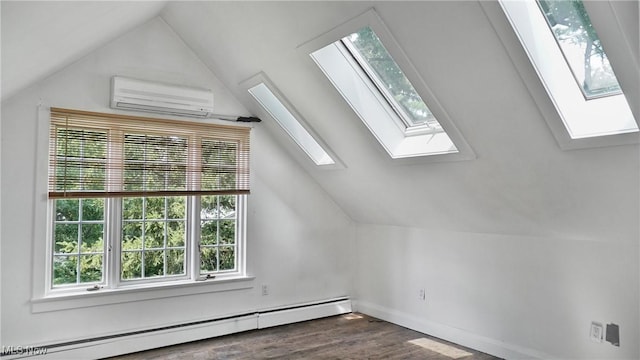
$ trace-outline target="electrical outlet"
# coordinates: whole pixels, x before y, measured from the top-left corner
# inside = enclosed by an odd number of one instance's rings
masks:
[[[603,333],[604,335],[603,327],[602,323],[596,322],[595,321],[591,323],[590,334],[590,338],[592,341],[599,342],[603,342]]]
[[[425,289],[420,289],[418,295],[419,300],[424,301],[426,301],[426,293]]]
[[[265,296],[269,295],[269,292],[268,285],[264,284],[262,286],[262,295]]]

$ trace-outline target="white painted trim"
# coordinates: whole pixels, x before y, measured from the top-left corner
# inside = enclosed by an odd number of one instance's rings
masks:
[[[353,309],[358,312],[408,328],[435,337],[448,341],[495,356],[506,359],[528,359],[551,360],[558,359],[557,357],[535,350],[508,343],[495,339],[472,333],[468,331],[420,318],[415,315],[377,305],[372,303],[353,300]]]
[[[78,308],[148,300],[155,299],[227,291],[252,289],[255,285],[255,276],[242,276],[242,277],[213,279],[205,281],[196,281],[190,280],[170,282],[162,285],[156,284],[150,284],[128,288],[124,287],[113,289],[103,289],[93,292],[88,292],[81,290],[77,293],[31,299],[32,313],[36,313]]]

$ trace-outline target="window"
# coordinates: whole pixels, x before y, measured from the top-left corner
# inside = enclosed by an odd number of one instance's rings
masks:
[[[373,30],[369,27],[365,27],[341,40],[355,60],[362,68],[402,121],[405,128],[414,128],[423,126],[441,132],[441,127],[418,93],[389,53]]]
[[[309,132],[283,103],[263,81],[258,83],[247,90],[254,98],[306,153],[313,161],[316,165],[321,166],[331,165],[336,164],[334,160],[327,152],[314,138]]]
[[[414,162],[420,157],[422,161],[457,160],[473,159],[475,156],[431,91],[426,85],[415,68],[404,53],[375,11],[371,9],[365,13],[298,47],[309,54],[328,79],[391,157],[397,161]]]
[[[545,116],[556,137],[562,146],[569,148],[582,147],[578,144],[598,144],[607,145],[607,142],[586,142],[580,139],[594,138],[638,132],[638,127],[625,97],[621,90],[603,47],[582,2],[576,0],[566,1],[546,0],[534,2],[500,1],[501,6],[516,33],[555,107],[568,136],[558,133],[557,127],[549,116]],[[611,139],[610,144],[618,144]]]
[[[574,77],[586,98],[591,99],[601,96],[615,95],[621,93],[621,89],[605,52],[582,1],[550,0],[539,0],[539,4],[547,22],[572,72]]]
[[[243,209],[246,196],[249,192],[249,128],[111,115],[52,108],[50,130],[49,187],[51,235],[49,277],[49,290],[114,288],[172,281],[188,281],[244,275],[243,240]]]

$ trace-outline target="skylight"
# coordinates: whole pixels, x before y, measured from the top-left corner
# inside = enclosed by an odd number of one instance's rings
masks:
[[[621,89],[598,36],[581,1],[553,0],[539,0],[540,7],[551,30],[572,71],[574,77],[587,99],[621,93]]]
[[[248,89],[249,92],[256,100],[271,116],[291,137],[306,153],[314,162],[317,165],[332,165],[336,163],[333,159],[300,123],[300,122],[265,83],[262,82]]]
[[[558,113],[568,133],[570,141],[574,140],[637,132],[638,127],[625,97],[622,93],[607,57],[581,1],[573,0],[569,1],[545,0],[538,2],[501,0],[500,4],[527,53]],[[565,136],[556,134],[555,125],[547,119],[557,138],[562,140]]]
[[[393,159],[412,158],[428,156],[430,160],[436,161],[446,155],[448,160],[460,160],[474,158],[473,152],[464,141],[451,122],[447,122],[446,130],[433,114],[446,119],[446,111],[438,107],[438,103],[402,50],[374,11],[371,10],[307,43],[303,47],[383,147]],[[456,137],[455,144],[450,134]]]
[[[397,113],[407,127],[426,126],[432,128],[441,128],[431,112],[418,93],[389,53],[373,30],[369,27],[365,27],[342,39],[342,41],[354,58],[360,65],[386,99]]]

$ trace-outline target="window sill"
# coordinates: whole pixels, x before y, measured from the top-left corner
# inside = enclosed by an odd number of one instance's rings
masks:
[[[187,281],[167,283],[158,283],[150,285],[122,287],[115,289],[103,288],[97,291],[90,292],[85,290],[69,293],[50,294],[44,297],[31,300],[32,313],[39,313],[87,307],[142,301],[153,299],[175,297],[236,290],[250,289],[254,287],[255,276],[240,276],[231,278],[213,279],[205,281]]]

